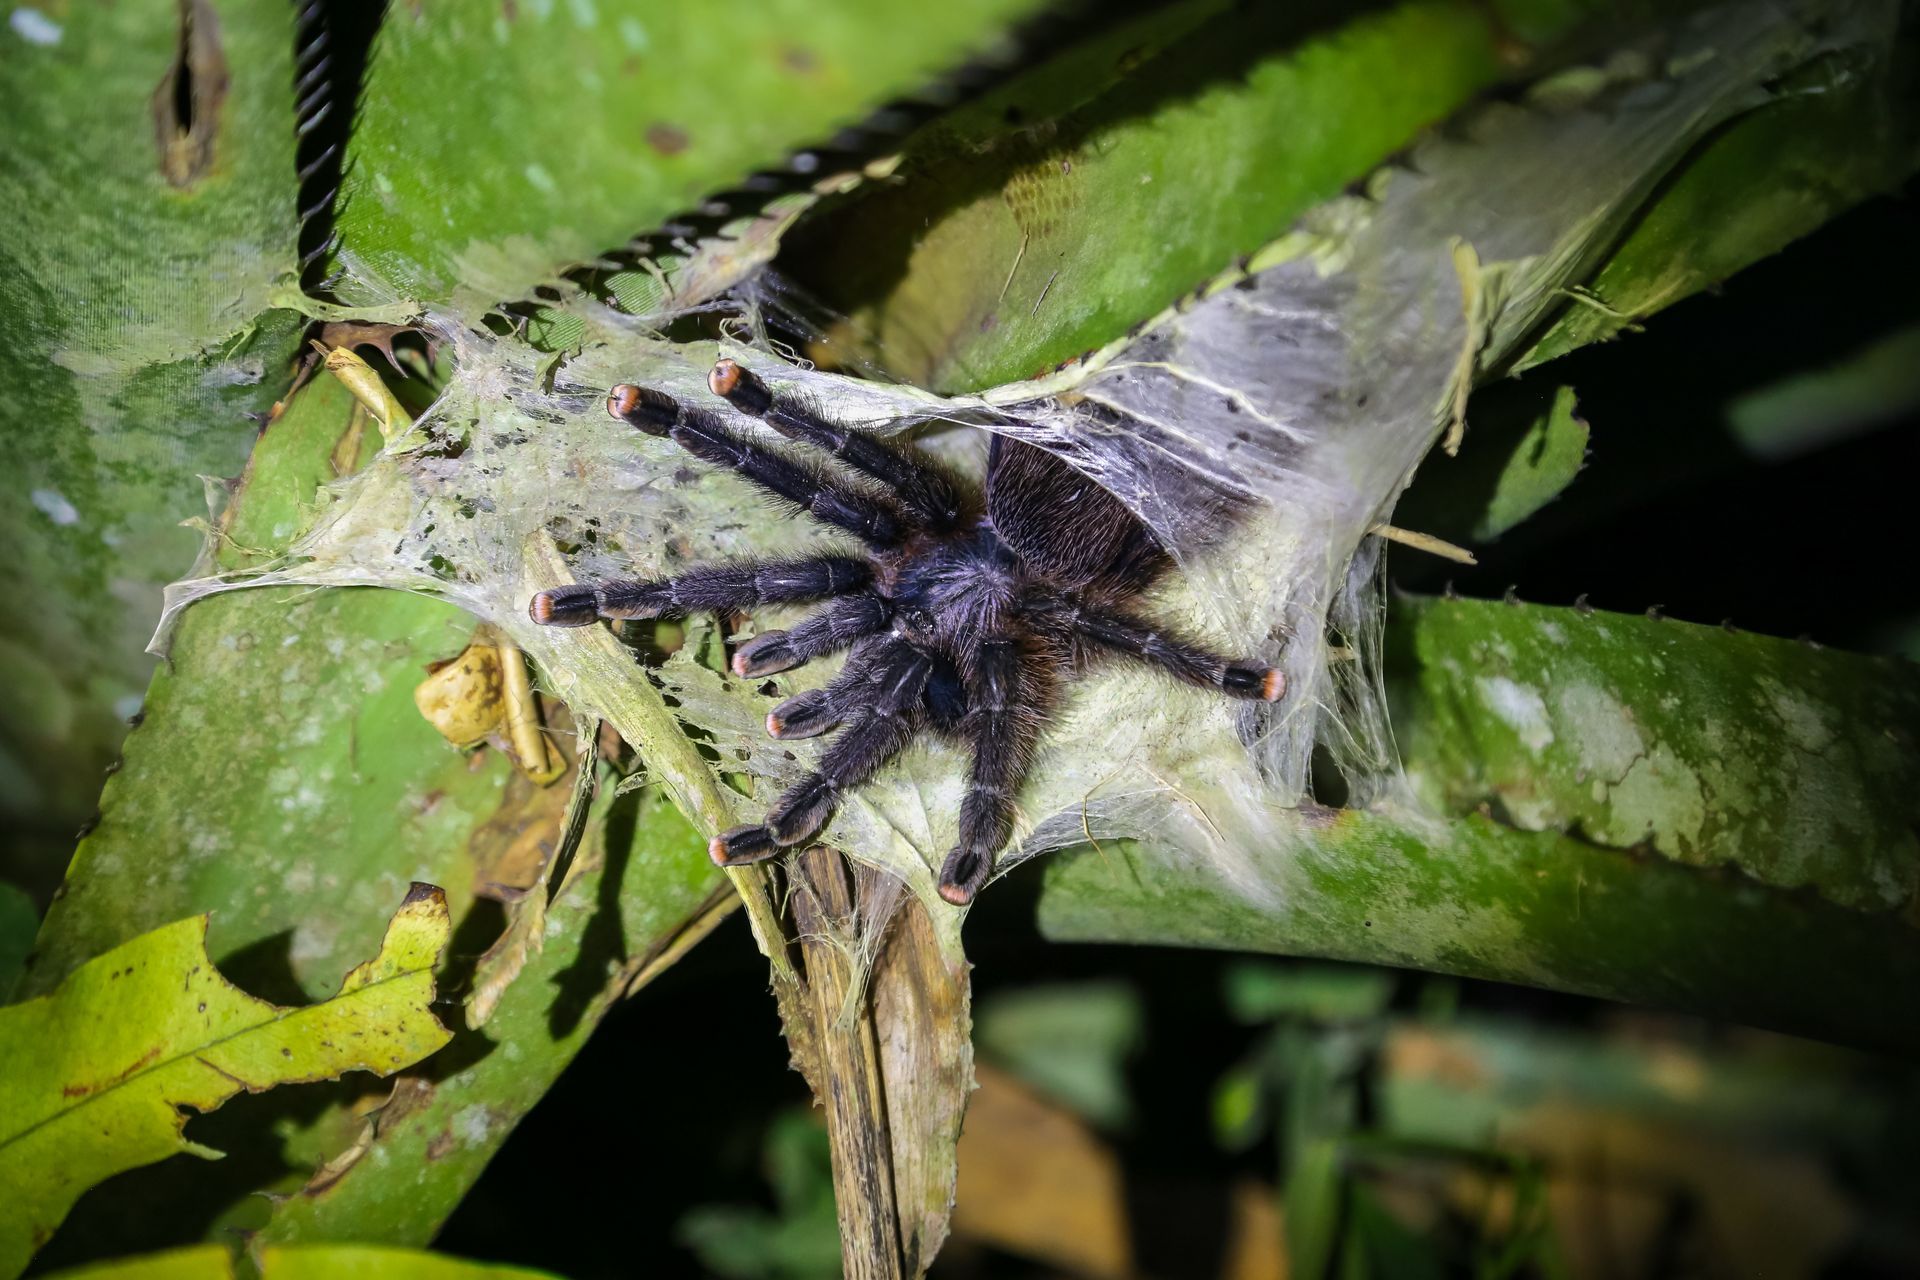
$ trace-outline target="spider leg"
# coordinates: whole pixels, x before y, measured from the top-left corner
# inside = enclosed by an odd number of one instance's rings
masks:
[[[788,670],[821,656],[845,648],[860,639],[886,630],[893,613],[884,598],[869,591],[841,598],[789,629],[764,632],[737,649],[731,665],[735,675],[753,678]]]
[[[842,670],[827,685],[799,693],[777,704],[766,718],[767,734],[778,741],[814,737],[831,730],[854,716],[872,700],[874,683],[887,680],[889,672],[901,661],[896,642],[877,641],[857,646]]]
[[[770,388],[763,380],[731,359],[721,359],[708,376],[710,389],[741,411],[760,419],[782,436],[820,448],[888,486],[911,515],[929,530],[942,533],[959,525],[963,509],[953,485],[936,470],[873,439],[824,420],[799,398]]]
[[[698,458],[733,471],[776,496],[804,509],[819,521],[846,530],[876,548],[897,546],[906,532],[899,515],[878,499],[734,432],[717,414],[681,404],[663,392],[623,383],[613,388],[608,399],[609,414],[648,434],[667,437]]]
[[[1030,762],[1040,723],[1036,709],[1047,701],[1046,677],[1037,667],[1024,666],[1013,640],[998,637],[982,643],[968,688],[968,707],[959,727],[974,749],[969,789],[961,807],[958,842],[944,861],[937,884],[940,895],[954,905],[968,905],[991,874],[996,854],[1012,836],[1016,793]]]
[[[770,810],[764,825],[738,827],[716,837],[708,846],[712,859],[723,867],[757,861],[812,838],[831,816],[842,792],[862,784],[909,743],[916,729],[914,713],[934,664],[926,654],[902,641],[873,644],[857,669],[844,673],[820,693],[838,710],[850,713],[847,723],[822,756],[818,768],[786,792]],[[810,695],[784,702],[769,718],[770,731],[781,728],[781,710]],[[777,731],[775,737],[798,736]]]
[[[814,601],[838,596],[866,587],[873,573],[867,560],[844,556],[818,555],[789,561],[707,565],[661,580],[611,580],[570,585],[541,591],[530,600],[529,615],[536,624],[555,626],[582,626],[603,618],[623,619],[683,616],[693,612],[750,607],[763,604]]]
[[[1275,701],[1285,692],[1284,672],[1264,664],[1228,659],[1180,639],[1167,636],[1148,621],[1118,610],[1069,605],[1063,617],[1076,638],[1086,643],[1159,666],[1183,681],[1240,698]]]

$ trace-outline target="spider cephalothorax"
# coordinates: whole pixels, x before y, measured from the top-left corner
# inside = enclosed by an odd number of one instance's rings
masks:
[[[1147,530],[1115,497],[1044,450],[997,435],[991,443],[983,502],[971,499],[942,472],[914,455],[830,424],[730,360],[721,360],[708,378],[712,391],[790,439],[827,451],[879,485],[872,489],[771,450],[705,409],[679,403],[663,392],[625,384],[613,388],[607,405],[614,417],[742,476],[864,543],[864,553],[701,566],[662,581],[601,581],[554,588],[534,595],[528,612],[537,624],[571,626],[606,618],[647,618],[825,600],[832,602],[789,630],[764,632],[736,650],[731,666],[743,678],[773,674],[837,650],[851,650],[843,670],[827,685],[780,702],[767,717],[768,733],[781,740],[840,730],[811,773],[777,800],[763,825],[735,828],[713,839],[710,852],[722,866],[756,861],[810,840],[830,818],[841,793],[866,781],[923,729],[958,737],[973,750],[970,785],[959,815],[959,839],[939,874],[941,895],[957,905],[972,900],[1013,831],[1016,794],[1061,685],[1105,653],[1150,662],[1191,683],[1243,698],[1277,699],[1285,683],[1279,670],[1260,663],[1231,661],[1174,637],[1128,607],[1166,567],[1169,558]]]

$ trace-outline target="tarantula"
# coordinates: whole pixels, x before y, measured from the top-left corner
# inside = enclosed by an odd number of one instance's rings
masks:
[[[1061,686],[1104,654],[1154,663],[1180,679],[1236,697],[1275,701],[1285,688],[1282,672],[1259,662],[1230,660],[1173,636],[1129,607],[1170,563],[1164,548],[1114,496],[1040,448],[998,435],[991,440],[983,501],[973,498],[911,448],[897,450],[833,424],[728,358],[710,371],[710,390],[788,439],[825,451],[879,485],[860,484],[774,450],[729,426],[717,413],[629,383],[612,388],[607,407],[615,418],[729,470],[864,544],[864,552],[701,566],[660,581],[612,580],[541,590],[528,606],[534,623],[561,626],[798,602],[831,602],[791,629],[763,632],[736,650],[731,669],[751,679],[850,648],[843,670],[828,685],[779,702],[765,722],[775,740],[804,738],[841,728],[812,772],[778,799],[762,824],[731,829],[712,840],[709,853],[723,867],[758,861],[810,840],[829,819],[843,793],[867,781],[923,729],[957,737],[973,749],[970,785],[959,814],[959,839],[940,872],[939,893],[952,904],[970,903],[1013,831],[1016,795]]]

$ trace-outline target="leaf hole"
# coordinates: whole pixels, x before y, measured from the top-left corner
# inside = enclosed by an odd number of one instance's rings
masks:
[[[209,0],[181,0],[179,34],[175,57],[151,99],[160,169],[168,183],[177,188],[191,187],[213,167],[221,114],[231,81],[221,42],[219,23]]]

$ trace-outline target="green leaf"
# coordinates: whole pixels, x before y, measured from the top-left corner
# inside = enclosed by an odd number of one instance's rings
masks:
[[[1145,1022],[1137,991],[1118,982],[1086,982],[1029,987],[1001,992],[981,1002],[975,1016],[975,1036],[980,1053],[1095,1124],[1119,1128],[1129,1121],[1134,1110],[1125,1079],[1126,1060],[1140,1047]]]
[[[1728,431],[1749,454],[1769,460],[1785,460],[1821,449],[1883,424],[1892,423],[1920,408],[1920,326],[1904,328],[1885,336],[1831,366],[1795,374],[1741,394],[1727,406]]]
[[[292,1143],[289,1154],[315,1171],[271,1207],[258,1238],[271,1241],[355,1240],[428,1244],[516,1126],[550,1089],[606,1014],[645,972],[645,965],[699,912],[725,912],[724,883],[704,854],[704,843],[657,789],[649,788],[611,800],[590,820],[588,844],[575,863],[580,873],[549,907],[546,943],[504,994],[481,1034],[468,1031],[456,1039],[453,1051],[470,1050],[471,1060],[438,1078],[408,1078],[371,1122],[335,1117]]]
[[[338,217],[345,252],[357,276],[426,304],[462,300],[468,308],[518,298],[569,265],[591,260],[809,143],[821,142],[869,108],[907,92],[968,54],[1034,6],[1026,0],[960,0],[919,10],[909,23],[875,0],[820,5],[801,0],[754,0],[729,7],[723,19],[701,9],[601,0],[597,3],[528,3],[482,13],[429,7],[390,10],[378,33],[356,122]],[[455,102],[492,104],[488,111],[447,110]]]
[[[260,1280],[517,1280],[536,1280],[553,1274],[523,1267],[481,1263],[417,1250],[358,1245],[329,1245],[296,1247],[268,1247],[260,1252]]]
[[[52,1280],[235,1280],[236,1270],[232,1253],[228,1248],[216,1245],[200,1245],[61,1270],[53,1274]]]
[[[883,355],[891,372],[937,390],[968,391],[1023,378],[1113,341],[1241,257],[1274,241],[1303,213],[1541,53],[1505,44],[1512,32],[1487,5],[1425,0],[1330,23],[1322,11],[1191,0],[1109,28],[916,135],[894,182],[869,191],[804,245],[818,260],[805,281],[855,320],[867,356]],[[1533,42],[1563,40],[1603,4],[1507,5]]]
[[[1903,914],[1918,874],[1911,817],[1920,762],[1911,751],[1920,678],[1901,664],[1665,621],[1461,601],[1406,606],[1417,667],[1400,678],[1413,706],[1398,720],[1410,776],[1423,780],[1430,806],[1459,806],[1454,815],[1395,804],[1364,812],[1309,809],[1227,863],[1198,862],[1179,851],[1124,844],[1054,856],[1045,869],[1040,925],[1050,938],[1218,947],[1390,964],[1605,996],[1878,1047],[1920,1047],[1920,1028],[1905,1010],[1920,975],[1920,934]],[[1512,680],[1522,656],[1554,675],[1531,698],[1475,694],[1476,680]],[[1568,691],[1594,704],[1592,720],[1562,722],[1558,704]],[[1525,815],[1577,822],[1575,831],[1519,829]],[[1617,641],[1597,660],[1578,628],[1595,627]],[[1724,779],[1710,807],[1691,799],[1702,780]]]
[[[1413,646],[1422,675],[1400,731],[1414,786],[1444,811],[1460,813],[1485,804],[1503,821],[1524,830],[1567,830],[1608,849],[1637,849],[1696,866],[1734,868],[1768,887],[1814,890],[1836,903],[1869,912],[1900,909],[1920,890],[1920,763],[1911,744],[1920,723],[1920,680],[1910,666],[1747,633],[1637,616],[1460,600],[1404,601],[1393,624]]]
[[[212,911],[210,946],[224,962],[245,949],[239,975],[284,999],[316,997],[345,965],[374,944],[384,908],[414,880],[446,885],[455,918],[463,917],[472,898],[467,842],[499,807],[509,768],[498,752],[472,759],[450,748],[419,714],[411,693],[431,661],[453,657],[465,646],[473,622],[449,605],[390,592],[363,590],[325,593],[241,592],[206,601],[186,613],[172,635],[169,663],[154,676],[141,726],[129,736],[118,768],[99,797],[99,820],[76,850],[61,894],[43,926],[25,989],[44,993],[81,962],[185,912]],[[305,520],[317,484],[333,477],[332,453],[352,426],[352,399],[330,378],[311,380],[263,436],[217,542],[228,563],[274,554]]]
[[[432,885],[415,885],[394,917],[376,957],[349,971],[333,999],[305,1007],[287,1008],[248,995],[221,977],[206,949],[207,917],[190,918],[148,933],[80,967],[51,995],[0,1010],[0,1111],[6,1118],[0,1144],[0,1274],[17,1275],[86,1188],[115,1173],[186,1151],[211,1158],[219,1154],[185,1139],[183,1107],[209,1112],[243,1089],[254,1093],[281,1084],[332,1079],[351,1069],[389,1074],[438,1050],[451,1036],[432,1015],[434,975],[452,932],[444,894]]]
[[[0,97],[12,126],[0,151],[0,426],[10,462],[0,483],[0,588],[10,600],[48,602],[0,618],[0,659],[10,674],[0,693],[0,808],[12,826],[75,829],[91,811],[101,772],[110,761],[153,668],[143,649],[159,611],[161,587],[191,565],[197,540],[177,523],[206,511],[200,476],[237,474],[257,429],[247,416],[269,408],[301,321],[268,305],[270,288],[293,264],[296,224],[291,60],[295,11],[285,7],[201,3],[19,7],[0,62]],[[205,172],[168,179],[156,139],[172,132],[173,93],[155,93],[186,43],[208,58],[212,41],[225,65],[198,67],[195,126],[208,145]],[[50,889],[66,844],[47,841],[29,873]],[[196,41],[183,41],[181,21],[196,13]]]
[[[1708,139],[1662,189],[1560,319],[1514,363],[1520,371],[1632,328],[1643,319],[1765,258],[1871,195],[1894,189],[1920,166],[1920,121],[1902,89],[1914,72],[1916,45],[1892,36],[1898,12],[1890,5],[1875,12],[1884,38],[1877,48],[1860,47],[1822,60],[1783,81],[1774,100]]]
[[[1551,405],[1528,426],[1496,478],[1488,506],[1471,531],[1474,541],[1488,541],[1521,523],[1557,497],[1574,480],[1584,464],[1589,436],[1588,424],[1575,413],[1577,400],[1572,387],[1560,387],[1555,391]]]
[[[1578,477],[1585,464],[1590,427],[1578,414],[1574,388],[1512,379],[1476,391],[1471,401],[1464,444],[1457,457],[1429,459],[1393,510],[1394,525],[1460,543],[1484,543],[1500,537],[1557,499]]]
[[[1233,1017],[1241,1023],[1258,1024],[1285,1018],[1303,1018],[1317,1022],[1353,1022],[1381,1014],[1393,994],[1393,976],[1377,970],[1329,966],[1291,965],[1284,967],[1266,963],[1245,962],[1228,967],[1225,976],[1226,1003]]]
[[[444,1280],[528,1280],[552,1274],[525,1268],[485,1264],[421,1251],[363,1246],[334,1246],[271,1247],[262,1252],[258,1268],[260,1280]],[[230,1251],[222,1246],[202,1245],[60,1271],[49,1280],[234,1280],[241,1274]]]

